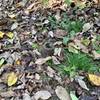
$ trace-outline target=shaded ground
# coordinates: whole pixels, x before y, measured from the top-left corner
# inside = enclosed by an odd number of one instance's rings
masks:
[[[75,5],[71,5],[72,7],[68,7],[65,11],[57,9],[55,10],[48,9],[44,9],[39,10],[35,7],[31,8],[30,6],[34,1],[24,1],[14,0],[16,1],[10,0],[1,0],[0,3],[0,68],[0,100],[40,100],[40,99],[44,100],[48,99],[49,100],[65,100],[65,98],[69,98],[67,99],[70,100],[69,94],[73,100],[100,100],[100,7],[96,5],[89,6],[82,9],[80,8],[74,7]],[[96,75],[94,76],[89,77],[89,75]],[[25,9],[29,7],[31,9]],[[33,10],[36,8],[36,11]],[[74,97],[71,95],[72,93]]]

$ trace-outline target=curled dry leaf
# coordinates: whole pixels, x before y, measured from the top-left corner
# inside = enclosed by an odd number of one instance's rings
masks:
[[[45,63],[49,60],[53,58],[49,56],[45,58],[40,58],[35,61],[35,64],[41,65]]]
[[[41,90],[41,91],[36,92],[34,96],[35,100],[40,100],[38,99],[46,100],[50,98],[51,96],[50,92],[49,92],[45,90]]]
[[[18,79],[16,74],[13,72],[12,72],[8,74],[8,81],[7,79],[8,86],[10,86],[14,85],[17,81],[17,79]]]
[[[100,86],[100,76],[99,76],[92,74],[88,74],[88,78],[91,83],[97,86]]]
[[[60,100],[71,100],[71,98],[69,94],[66,90],[66,89],[61,86],[57,86],[55,91],[56,93],[56,94]]]

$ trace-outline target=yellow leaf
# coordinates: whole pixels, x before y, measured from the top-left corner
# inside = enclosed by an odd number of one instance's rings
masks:
[[[0,31],[0,39],[3,38],[3,37],[5,33],[4,33]]]
[[[92,84],[97,85],[95,86],[100,86],[100,76],[99,76],[92,74],[88,74],[88,78]]]
[[[7,79],[8,86],[10,86],[14,85],[17,81],[17,79],[18,79],[16,74],[13,72],[12,72],[8,74],[8,81]]]
[[[8,36],[11,40],[14,36],[14,34],[12,32],[9,32],[5,35]]]

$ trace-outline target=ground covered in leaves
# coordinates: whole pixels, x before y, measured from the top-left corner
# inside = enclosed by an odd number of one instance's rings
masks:
[[[75,1],[66,0],[66,2],[63,0],[44,0],[40,2],[40,0],[0,0],[0,100],[100,100],[100,5],[98,0],[88,1],[79,1],[75,0]]]

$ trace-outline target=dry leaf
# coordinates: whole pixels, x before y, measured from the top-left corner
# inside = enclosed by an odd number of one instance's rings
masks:
[[[8,98],[16,95],[15,94],[13,91],[10,90],[5,92],[0,92],[0,96]]]
[[[11,39],[15,36],[14,35],[12,32],[9,32],[5,35]]]
[[[88,74],[88,78],[92,84],[97,85],[95,86],[100,86],[100,76],[99,76],[92,74]]]
[[[92,26],[90,23],[85,23],[83,26],[83,32],[85,32],[89,30]]]
[[[53,58],[49,56],[45,58],[40,58],[36,60],[35,64],[41,65],[45,63],[49,60]]]
[[[50,92],[49,92],[45,90],[41,90],[41,91],[36,92],[34,96],[35,100],[40,100],[38,99],[46,100],[50,98],[51,96]]]
[[[85,53],[88,53],[89,51],[87,47],[80,42],[82,41],[78,39],[74,39],[74,41],[75,45],[79,48],[78,49]]]
[[[28,93],[24,93],[23,96],[23,100],[31,100],[31,98],[29,94]]]
[[[62,38],[67,35],[67,32],[66,31],[61,29],[57,29],[56,31],[55,29],[54,36],[54,37],[58,38]]]
[[[14,14],[8,14],[8,16],[12,19],[16,17],[16,15]]]
[[[71,98],[67,91],[66,90],[66,89],[61,86],[57,86],[55,91],[56,93],[56,94],[60,100],[71,100]]]
[[[94,58],[95,59],[100,59],[100,54],[95,51],[92,51]]]
[[[52,56],[52,60],[55,65],[56,65],[60,64],[59,60],[54,56]]]
[[[13,72],[12,72],[8,74],[8,81],[7,79],[8,86],[10,86],[14,85],[17,81],[17,79],[18,79],[16,74]]]
[[[85,83],[82,79],[78,79],[78,82],[80,86],[84,89],[88,90],[89,92],[89,90]]]
[[[0,39],[3,38],[3,37],[5,33],[4,33],[0,31]]]

